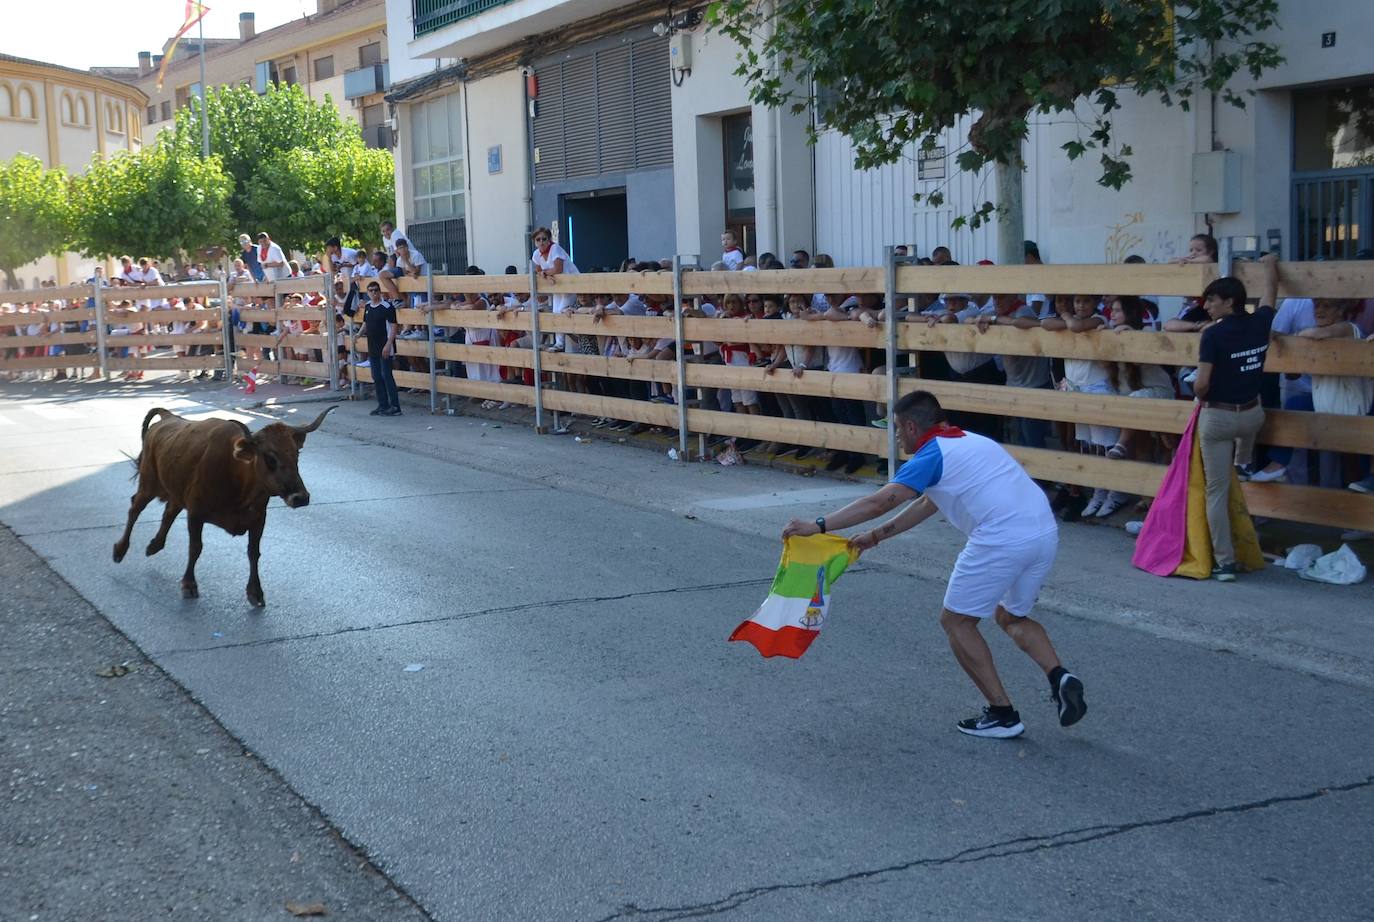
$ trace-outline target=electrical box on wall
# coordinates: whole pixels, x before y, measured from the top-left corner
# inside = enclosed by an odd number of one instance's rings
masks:
[[[1229,150],[1194,153],[1192,176],[1192,210],[1196,213],[1226,214],[1239,212],[1242,206],[1241,185],[1241,162],[1239,153]]]
[[[673,31],[669,38],[670,67],[675,71],[690,71],[692,66],[691,55],[691,34],[684,31]]]

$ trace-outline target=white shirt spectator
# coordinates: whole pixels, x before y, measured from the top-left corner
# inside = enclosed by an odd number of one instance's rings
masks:
[[[721,259],[730,271],[734,271],[739,270],[745,260],[745,256],[742,250],[737,247],[733,247],[723,252]]]
[[[261,243],[256,245],[260,264],[264,275],[264,281],[274,281],[288,278],[291,270],[287,264],[286,257],[281,247],[274,242],[269,241],[265,246]],[[280,265],[268,266],[267,263],[280,263]]]
[[[382,239],[384,251],[389,255],[394,255],[396,250],[395,241],[398,239],[405,239],[409,242],[402,228],[397,227],[393,229],[390,235],[384,235]]]
[[[418,269],[422,275],[427,274],[429,265],[421,252],[411,241],[407,240],[408,257],[404,258],[397,252],[396,259],[398,268],[405,272],[414,269]]]
[[[549,246],[547,254],[542,254],[537,246],[534,250],[531,257],[538,269],[547,271],[554,268],[556,261],[561,259],[563,263],[562,274],[581,274],[569,255],[559,244],[554,243]],[[552,300],[553,312],[558,313],[576,306],[576,295],[569,293],[560,293],[554,295]]]

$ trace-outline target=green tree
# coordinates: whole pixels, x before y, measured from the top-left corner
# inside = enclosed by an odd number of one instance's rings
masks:
[[[213,246],[223,246],[231,237],[232,226],[228,202],[233,185],[216,156],[204,161],[197,154],[189,154],[173,143],[161,141],[139,152],[121,152],[108,160],[95,159],[85,174],[72,181],[72,227],[76,245],[87,255],[102,257],[128,254],[181,261],[182,255]]]
[[[1282,61],[1276,46],[1257,37],[1275,24],[1278,0],[1013,0],[981,5],[961,0],[783,0],[713,0],[708,19],[742,46],[737,74],[746,78],[754,101],[800,112],[813,102],[812,86],[834,91],[818,104],[820,120],[853,140],[858,169],[896,162],[912,141],[929,150],[962,116],[977,116],[956,162],[962,170],[977,170],[990,163],[1012,167],[1019,186],[1020,150],[1032,113],[1072,112],[1085,100],[1093,109],[1082,136],[1063,145],[1071,160],[1096,151],[1101,167],[1098,183],[1117,190],[1130,179],[1130,146],[1115,141],[1112,116],[1124,91],[1187,108],[1198,93],[1216,93],[1227,103],[1244,107],[1244,96],[1230,88],[1232,78],[1244,71],[1255,77]],[[960,217],[977,225],[994,210],[987,203],[974,215]],[[944,198],[936,192],[925,199],[939,205]]]
[[[297,148],[279,152],[264,162],[247,183],[245,202],[249,214],[272,234],[305,251],[319,254],[326,239],[336,234],[356,242],[374,238],[380,221],[393,218],[395,203],[394,159],[388,151],[367,148],[360,143],[320,150]]]
[[[62,168],[46,169],[40,160],[22,152],[8,162],[0,163],[0,265],[11,288],[19,288],[15,270],[48,254],[61,252],[67,244],[69,235],[68,176]]]
[[[207,101],[211,155],[219,158],[232,183],[230,209],[234,226],[251,234],[265,229],[284,244],[299,247],[300,243],[278,228],[256,226],[261,217],[248,205],[248,187],[256,174],[279,155],[297,148],[318,152],[363,146],[360,130],[355,122],[342,118],[332,102],[317,103],[309,98],[299,86],[274,84],[261,96],[250,86],[223,86],[209,90]],[[174,136],[177,149],[198,155],[203,148],[198,99],[177,113]]]

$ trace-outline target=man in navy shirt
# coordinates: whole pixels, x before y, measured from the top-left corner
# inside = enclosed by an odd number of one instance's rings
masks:
[[[392,358],[394,354],[397,320],[396,311],[392,303],[381,298],[380,284],[374,280],[367,283],[368,298],[364,305],[363,323],[368,345],[369,363],[378,401],[378,408],[372,411],[370,415],[395,416],[401,415],[397,390],[392,371]]]
[[[1245,312],[1246,290],[1240,279],[1227,276],[1211,282],[1204,292],[1204,306],[1213,322],[1202,331],[1194,392],[1202,407],[1197,426],[1206,483],[1206,510],[1214,558],[1213,577],[1220,581],[1235,581],[1236,569],[1229,515],[1230,489],[1233,471],[1248,480],[1256,435],[1265,420],[1260,395],[1277,291],[1277,258],[1270,253],[1261,260],[1265,270],[1265,291],[1255,312]]]

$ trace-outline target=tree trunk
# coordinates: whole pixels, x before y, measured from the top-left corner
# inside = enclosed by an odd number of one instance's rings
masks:
[[[1025,225],[1023,203],[1023,192],[1024,162],[1018,153],[1012,163],[994,162],[994,176],[997,201],[998,243],[996,263],[1000,265],[1018,265],[1024,263]]]
[[[6,279],[8,290],[18,290],[21,286],[14,270],[10,268],[4,268],[4,272]]]

